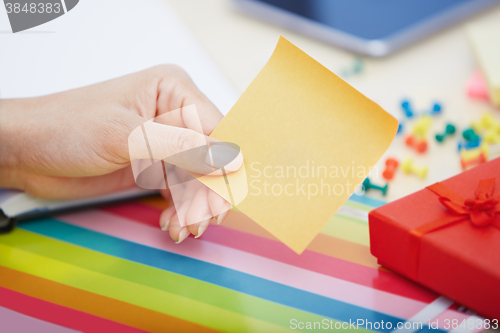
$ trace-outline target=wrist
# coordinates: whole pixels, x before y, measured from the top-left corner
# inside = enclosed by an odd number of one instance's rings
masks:
[[[22,130],[19,127],[19,119],[15,118],[23,118],[22,113],[22,109],[21,104],[23,100],[10,99],[6,100],[0,100],[0,169],[8,169],[15,168],[18,163],[15,151],[19,151],[19,135]]]
[[[26,147],[22,147],[24,139],[23,136],[24,131],[22,125],[25,118],[25,107],[23,99],[7,99],[5,100],[0,100],[0,188],[4,187],[22,189],[23,180],[21,178],[22,173],[21,168],[20,154]]]

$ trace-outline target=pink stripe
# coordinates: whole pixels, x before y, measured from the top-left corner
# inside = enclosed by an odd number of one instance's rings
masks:
[[[25,315],[3,307],[0,307],[0,324],[2,332],[31,333],[35,332],[38,333],[76,333],[77,331],[47,322],[34,318]]]
[[[306,250],[299,256],[283,244],[277,241],[253,235],[236,230],[219,226],[211,226],[204,234],[201,239],[239,250],[322,274],[359,284],[371,288],[427,303],[431,302],[436,299],[438,295],[394,273],[375,269],[312,251]],[[137,203],[110,207],[103,210],[114,214],[158,229],[157,222],[161,211],[156,208]]]
[[[182,255],[187,256],[250,274],[286,285],[349,303],[402,318],[409,318],[426,306],[426,303],[406,298],[314,272],[299,268],[242,251],[225,247],[208,241],[189,239],[178,245],[174,244],[167,233],[114,215],[99,211],[91,211],[83,213],[60,216],[58,218],[68,223],[120,238]]]

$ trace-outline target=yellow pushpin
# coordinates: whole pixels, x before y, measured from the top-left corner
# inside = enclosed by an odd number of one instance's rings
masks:
[[[495,144],[500,143],[500,131],[495,130],[497,129],[492,128],[487,131],[483,138],[484,142],[488,143],[489,144]]]
[[[414,127],[412,132],[414,136],[416,136],[420,138],[424,138],[427,134],[431,126],[433,121],[432,116],[428,115],[422,115],[417,121]]]
[[[427,175],[428,171],[428,167],[427,166],[419,168],[414,165],[414,162],[412,158],[408,158],[402,163],[401,167],[402,171],[406,174],[410,174],[412,173],[418,175],[421,179],[425,179]]]
[[[466,150],[467,149],[462,149],[460,153],[462,159],[468,161],[466,160],[476,159],[479,155],[484,154],[485,158],[488,159],[489,157],[489,147],[487,142],[485,141],[484,140],[480,147]]]
[[[500,122],[498,122],[492,114],[488,112],[484,114],[478,122],[472,122],[471,126],[477,134],[478,133],[489,130],[492,130],[496,132],[500,132]]]

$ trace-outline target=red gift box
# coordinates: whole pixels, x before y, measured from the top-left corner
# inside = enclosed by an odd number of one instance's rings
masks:
[[[371,211],[369,217],[371,251],[380,264],[445,296],[489,318],[500,318],[500,158],[496,159],[398,200]]]

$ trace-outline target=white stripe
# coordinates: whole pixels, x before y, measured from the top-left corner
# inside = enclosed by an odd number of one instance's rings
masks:
[[[344,205],[338,210],[337,214],[347,216],[345,217],[350,217],[361,220],[365,222],[368,222],[368,212],[363,210],[351,207]]]
[[[67,10],[65,4],[65,0],[61,0],[63,11],[64,9],[64,13],[67,13]]]
[[[407,322],[418,323],[422,323],[422,327],[426,325],[432,319],[436,317],[448,309],[454,302],[443,296],[440,296],[435,300],[423,309],[408,320]],[[393,332],[399,332],[412,333],[420,330],[420,326],[413,328],[412,324],[412,328],[408,329],[404,328],[398,329],[393,330]]]

